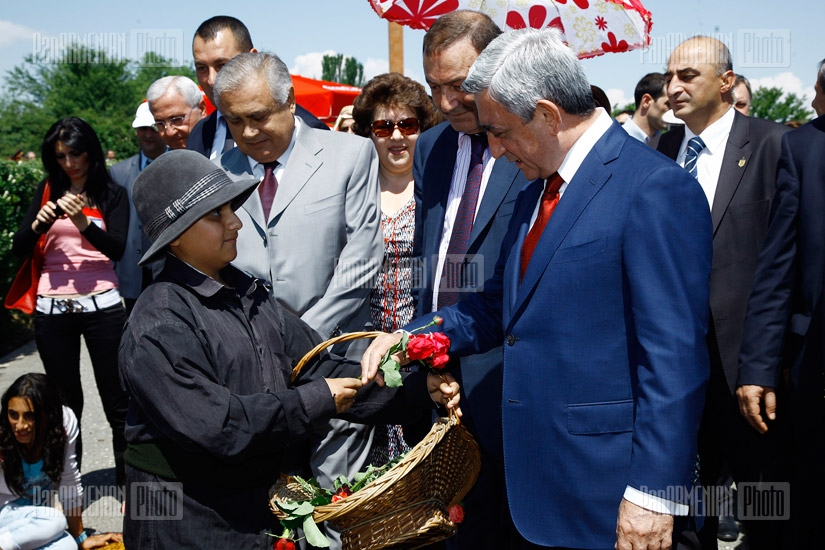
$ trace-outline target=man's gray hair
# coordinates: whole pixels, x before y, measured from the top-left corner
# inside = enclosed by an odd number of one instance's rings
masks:
[[[258,78],[263,78],[267,84],[272,97],[280,107],[287,103],[293,83],[286,64],[277,55],[266,52],[249,52],[235,56],[224,66],[217,75],[213,89],[216,107],[222,111],[221,96],[226,93],[230,93],[253,82]]]
[[[821,89],[825,94],[825,58],[819,64],[817,75],[817,80],[819,83]]]
[[[152,103],[165,95],[171,87],[182,97],[187,106],[194,108],[199,105],[203,97],[198,85],[188,78],[180,75],[173,75],[160,78],[151,84],[147,91],[147,97],[150,107]]]
[[[590,84],[578,59],[572,50],[563,43],[561,34],[557,29],[547,28],[539,30],[528,28],[506,32],[493,41],[479,56],[472,65],[462,87],[466,92],[477,94],[487,89],[491,98],[522,119],[525,123],[532,120],[538,101],[542,99],[550,100],[571,115],[587,116],[592,113],[594,106]]]

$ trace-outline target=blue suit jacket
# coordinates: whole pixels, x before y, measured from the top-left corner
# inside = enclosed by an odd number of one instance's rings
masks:
[[[713,226],[705,197],[698,183],[674,163],[632,138],[615,122],[590,152],[565,191],[536,248],[522,283],[518,283],[521,247],[542,190],[541,182],[532,183],[519,198],[493,279],[486,283],[484,291],[439,312],[445,319],[441,328],[452,338],[452,350],[460,355],[483,351],[504,342],[503,433],[506,482],[510,510],[516,526],[525,539],[540,545],[613,549],[618,508],[627,485],[673,500],[681,500],[668,488],[689,486],[697,450],[696,440],[709,370],[706,337]]]
[[[414,242],[414,256],[421,261],[423,279],[413,290],[418,317],[431,312],[433,299],[434,279],[448,198],[458,149],[458,134],[449,123],[445,122],[421,134],[417,141],[414,159],[414,172],[416,207],[416,232]],[[478,284],[477,290],[483,290],[483,281],[492,276],[519,191],[529,183],[515,165],[502,158],[495,162],[472,228],[467,259],[475,264]],[[501,380],[502,350],[500,345],[485,353],[463,358],[456,362],[453,371],[461,385],[463,395],[462,408],[469,418],[481,445],[493,456],[502,459],[501,428]],[[459,293],[459,300],[464,299],[470,293]]]
[[[790,367],[792,396],[791,401],[796,427],[814,426],[822,423],[823,376],[822,372],[824,311],[822,302],[823,276],[825,269],[825,215],[825,115],[784,136],[777,180],[777,189],[772,208],[772,218],[759,258],[753,290],[750,296],[741,352],[738,383],[778,387],[783,367]]]

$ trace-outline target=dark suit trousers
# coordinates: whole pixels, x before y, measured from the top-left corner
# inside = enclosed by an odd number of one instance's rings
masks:
[[[787,415],[777,415],[777,421],[768,421],[769,431],[764,435],[751,428],[740,414],[737,397],[731,393],[725,378],[711,322],[708,339],[711,369],[703,418],[699,433],[700,479],[703,487],[711,487],[717,484],[726,462],[730,473],[736,483],[767,481],[788,482],[790,478],[788,428]],[[751,550],[776,550],[784,547],[782,542],[787,530],[787,521],[774,521],[765,519],[742,521]],[[717,546],[716,535],[718,524],[718,513],[726,512],[709,505],[703,527],[699,533],[703,548],[716,550]],[[778,391],[779,408],[786,404],[781,387]]]

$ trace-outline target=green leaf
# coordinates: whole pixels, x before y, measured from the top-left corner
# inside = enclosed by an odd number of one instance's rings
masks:
[[[385,364],[380,367],[383,374],[384,380],[387,387],[394,388],[401,386],[403,384],[403,380],[399,371],[400,366],[398,362],[394,360],[390,360]]]
[[[309,501],[303,501],[297,504],[299,505],[293,510],[293,515],[298,516],[303,516],[308,514],[311,515],[314,511],[314,507]]]
[[[311,515],[305,518],[303,525],[303,529],[306,540],[309,544],[315,547],[326,548],[330,546],[330,542],[320,530],[314,521]]]

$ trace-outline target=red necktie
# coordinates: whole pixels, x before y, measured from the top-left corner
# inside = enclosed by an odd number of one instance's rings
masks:
[[[465,186],[456,215],[440,279],[437,305],[439,309],[458,302],[458,292],[463,286],[462,278],[463,260],[467,251],[472,230],[484,168],[483,159],[484,152],[487,148],[487,134],[470,135],[471,143],[471,156]]]
[[[274,174],[274,169],[278,166],[278,162],[276,160],[275,162],[265,163],[265,174],[263,179],[258,188],[261,202],[266,220],[268,221],[270,212],[278,186],[277,180]]]
[[[520,278],[523,278],[532,255],[544,229],[550,218],[559,200],[559,189],[564,182],[557,172],[546,180],[545,188],[541,198],[537,217],[533,225],[526,236],[522,247],[520,269]]]

